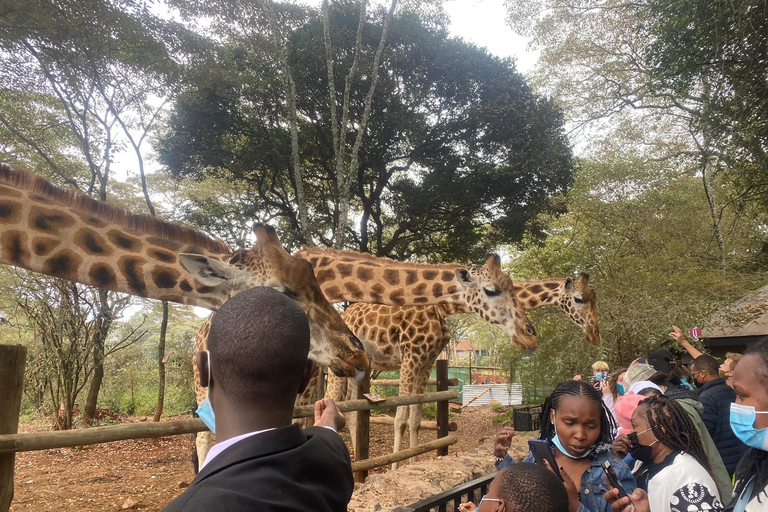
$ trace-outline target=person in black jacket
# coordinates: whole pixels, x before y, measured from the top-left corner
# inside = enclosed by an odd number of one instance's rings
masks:
[[[719,362],[710,355],[701,355],[692,362],[690,366],[692,376],[698,387],[698,398],[703,406],[702,419],[713,440],[730,476],[734,474],[737,464],[748,448],[735,435],[730,425],[730,404],[736,400],[736,392],[726,383],[725,379],[719,377]]]
[[[208,397],[199,409],[210,411],[199,415],[216,433],[217,443],[209,453],[201,470],[186,490],[162,510],[166,512],[257,511],[277,512],[306,511],[345,512],[354,487],[348,450],[336,431],[344,426],[344,418],[330,399],[315,403],[315,426],[304,430],[291,423],[295,398],[306,386],[316,366],[308,357],[310,332],[307,317],[294,301],[274,289],[257,287],[238,294],[223,305],[212,320],[208,342],[208,351],[199,352],[196,360],[201,376],[201,384],[208,389]]]

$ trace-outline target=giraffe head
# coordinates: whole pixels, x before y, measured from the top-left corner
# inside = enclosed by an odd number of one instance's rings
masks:
[[[596,294],[589,282],[589,275],[582,272],[576,280],[571,277],[566,278],[563,288],[564,293],[561,296],[558,305],[570,318],[573,322],[580,326],[584,331],[588,339],[593,345],[600,345],[600,337],[597,320]]]
[[[502,271],[500,257],[496,254],[490,254],[487,258],[486,266],[481,267],[459,268],[455,271],[460,285],[465,289],[466,305],[469,311],[476,314],[485,320],[500,327],[512,340],[518,347],[531,352],[538,347],[535,330],[528,318],[522,305],[518,302],[512,279]]]
[[[220,259],[198,254],[180,254],[179,259],[186,269],[205,287],[218,288],[217,293],[229,298],[246,289],[257,286],[267,286],[280,291],[296,301],[309,318],[311,337],[310,357],[320,364],[331,368],[333,372],[340,376],[360,378],[369,365],[368,359],[359,340],[344,323],[339,313],[324,296],[316,279],[311,265],[305,260],[291,255],[282,247],[274,228],[257,222],[253,229],[257,241],[250,250],[238,250]]]

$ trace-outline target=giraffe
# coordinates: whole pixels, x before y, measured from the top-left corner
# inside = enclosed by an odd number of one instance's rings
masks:
[[[468,312],[466,308],[453,304],[442,304],[431,306],[400,307],[363,303],[354,303],[347,308],[342,317],[349,327],[361,340],[369,357],[372,369],[385,371],[400,370],[400,395],[420,394],[425,391],[431,368],[438,356],[450,341],[451,336],[445,320],[448,315]],[[588,282],[589,276],[582,272],[576,280],[571,277],[514,282],[515,295],[526,310],[552,305],[559,307],[571,321],[583,329],[589,341],[594,344],[600,344],[596,310],[596,295]],[[422,404],[398,407],[395,420],[394,453],[401,450],[406,421],[409,425],[411,447],[418,445],[418,435],[422,414]],[[353,399],[356,388],[348,384],[346,379],[329,374],[327,396],[337,400]],[[348,420],[350,431],[354,430],[355,416],[351,414]],[[398,327],[393,332],[389,327],[394,325]],[[393,463],[393,470],[399,464]]]
[[[321,289],[330,302],[360,302],[398,306],[450,304],[460,307],[501,328],[518,347],[531,351],[538,347],[535,331],[515,294],[513,281],[501,269],[500,257],[496,254],[489,254],[483,267],[471,267],[455,264],[443,264],[435,265],[401,262],[385,258],[378,258],[368,254],[322,248],[306,248],[294,254],[311,262]]]
[[[502,272],[498,255],[489,255],[485,267],[470,267],[453,264],[432,265],[400,262],[385,258],[377,258],[368,254],[322,248],[305,248],[294,255],[306,259],[311,264],[324,295],[332,302],[361,301],[392,305],[402,305],[457,304],[502,328],[519,347],[532,350],[537,347],[535,331],[514,295],[512,280]],[[196,443],[198,460],[203,461],[212,443],[211,432],[201,432]],[[207,332],[205,324],[195,340],[195,352],[203,350],[207,342]],[[196,375],[195,392],[198,405],[205,399],[205,393]],[[312,393],[306,392],[297,399],[297,404],[307,403]],[[333,373],[338,374],[332,367]]]
[[[312,357],[320,364],[327,364],[342,376],[355,376],[368,369],[368,361],[360,342],[344,324],[338,311],[325,299],[310,265],[305,260],[290,255],[282,246],[274,228],[257,222],[253,229],[257,240],[251,249],[234,250],[203,232],[184,225],[130,212],[95,200],[77,191],[58,187],[36,175],[0,163],[0,262],[104,289],[216,310],[229,298],[246,289],[256,286],[268,286],[279,290],[294,299],[309,317]]]

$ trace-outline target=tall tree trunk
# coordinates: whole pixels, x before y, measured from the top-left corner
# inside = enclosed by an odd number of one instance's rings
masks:
[[[167,328],[169,312],[168,303],[167,301],[162,301],[163,311],[160,334],[160,338],[158,344],[158,400],[154,420],[155,422],[159,422],[163,412],[164,404],[164,396],[166,379],[165,374],[165,349]]]
[[[114,319],[114,315],[109,305],[109,300],[108,293],[104,290],[98,289],[99,305],[99,310],[98,317],[96,321],[98,326],[93,345],[93,374],[90,383],[84,408],[82,421],[83,425],[87,425],[94,419],[99,394],[104,375],[104,366],[105,342]]]
[[[287,113],[289,120],[291,139],[291,165],[293,176],[300,224],[299,229],[302,235],[303,241],[308,246],[314,246],[312,238],[308,215],[308,208],[304,188],[299,155],[298,132],[298,121],[296,105],[296,87],[286,58],[281,36],[275,15],[270,0],[260,0],[267,15],[272,39],[276,50],[280,66],[285,76],[287,99],[288,97]]]

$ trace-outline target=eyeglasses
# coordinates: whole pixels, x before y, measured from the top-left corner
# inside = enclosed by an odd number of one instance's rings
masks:
[[[691,375],[694,379],[696,375],[700,373],[704,372],[704,370],[697,370],[699,371],[692,372]]]
[[[491,501],[495,502],[502,503],[502,499],[491,498],[487,498],[484,494],[481,498],[480,502],[478,504],[477,511],[479,511],[481,506],[484,501]]]

